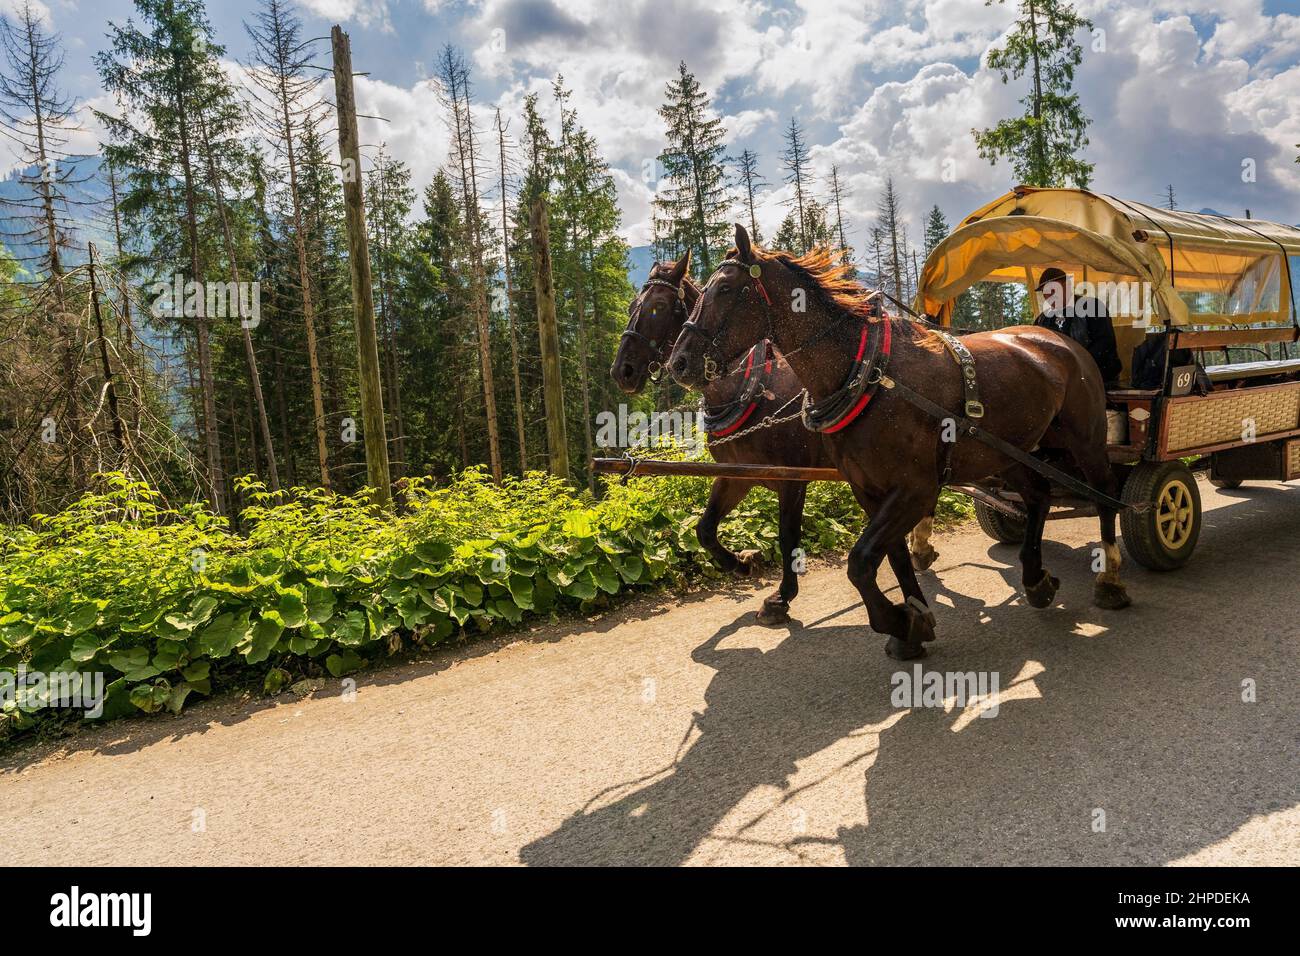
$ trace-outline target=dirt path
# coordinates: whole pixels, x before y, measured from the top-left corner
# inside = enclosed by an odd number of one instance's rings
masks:
[[[1208,512],[1197,556],[1185,570],[1164,576],[1126,568],[1134,608],[1110,613],[1089,606],[1091,521],[1054,522],[1044,559],[1063,582],[1056,607],[1035,612],[1016,594],[1015,553],[970,529],[939,538],[941,559],[921,581],[937,605],[939,635],[924,669],[998,674],[997,716],[979,718],[979,705],[902,709],[891,704],[891,674],[911,668],[887,659],[840,567],[814,567],[793,610],[801,623],[772,631],[752,624],[766,587],[676,600],[647,600],[593,622],[506,645],[487,644],[365,677],[352,701],[339,696],[337,681],[313,699],[204,702],[180,718],[125,721],[73,739],[70,753],[27,750],[0,764],[0,847],[21,848],[25,861],[58,864],[857,863],[1300,863],[1300,622],[1295,611],[1300,552],[1300,488],[1270,485],[1219,494],[1202,482]],[[1258,702],[1241,701],[1246,679],[1256,682]]]

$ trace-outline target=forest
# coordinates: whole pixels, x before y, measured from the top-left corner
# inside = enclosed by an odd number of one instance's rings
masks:
[[[29,2],[0,22],[0,130],[19,161],[0,194],[0,667],[95,670],[138,709],[178,708],[191,689],[209,690],[209,667],[257,665],[269,688],[311,672],[345,673],[360,665],[358,650],[432,641],[565,604],[587,611],[621,589],[710,570],[687,533],[708,486],[691,479],[614,486],[591,473],[596,415],[623,405],[645,410],[687,407],[694,399],[667,379],[638,397],[622,396],[607,373],[635,291],[614,176],[561,74],[511,116],[477,96],[470,58],[450,44],[438,49],[430,77],[450,146],[422,190],[384,142],[357,142],[351,63],[344,33],[311,39],[287,0],[264,0],[243,25],[245,59],[233,60],[201,0],[134,0],[133,16],[111,23],[92,61],[104,95],[92,109],[65,93],[66,49]],[[808,137],[795,116],[785,128],[778,162],[791,200],[777,233],[763,235],[754,208],[770,185],[753,150],[733,155],[709,94],[683,61],[664,87],[650,257],[667,262],[690,252],[697,279],[725,254],[731,222],[746,222],[762,243],[797,253],[835,247],[863,281],[910,302],[925,254],[950,231],[938,206],[913,220],[892,177],[886,181],[864,248],[854,250],[839,167],[815,176]],[[861,518],[846,491],[830,487],[813,496],[805,526],[812,550],[843,544]],[[1025,299],[990,283],[962,297],[959,323],[985,329],[1027,319]],[[765,492],[727,521],[723,534],[771,553],[774,504]],[[70,151],[89,111],[103,138],[93,156]],[[559,374],[547,383],[543,318],[553,313]],[[7,718],[20,724],[44,705],[34,698]],[[966,507],[950,498],[940,517]]]

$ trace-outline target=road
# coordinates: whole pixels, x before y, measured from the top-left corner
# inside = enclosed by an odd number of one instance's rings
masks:
[[[1036,612],[1018,596],[1014,549],[991,543],[972,526],[937,537],[941,560],[921,581],[937,610],[939,638],[922,664],[927,671],[997,674],[996,699],[904,708],[891,703],[891,675],[912,669],[887,658],[840,566],[814,565],[804,577],[791,626],[767,630],[752,621],[770,581],[688,596],[647,597],[601,617],[441,652],[429,660],[365,674],[353,696],[332,682],[312,696],[203,701],[181,716],[121,721],[51,747],[27,748],[0,760],[0,847],[21,848],[24,862],[56,864],[1060,864],[1300,864],[1300,614],[1300,487],[1264,484],[1220,493],[1201,483],[1207,514],[1198,552],[1187,568],[1167,575],[1125,568],[1134,607],[1113,613],[1090,606],[1093,520],[1050,523],[1045,563],[1063,582],[1055,606]]]

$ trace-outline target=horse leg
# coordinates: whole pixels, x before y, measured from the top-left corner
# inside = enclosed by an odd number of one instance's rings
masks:
[[[1097,606],[1106,609],[1122,609],[1129,606],[1131,602],[1120,576],[1121,557],[1116,538],[1117,510],[1097,505],[1104,563],[1095,580],[1093,603]],[[1075,457],[1089,484],[1116,499],[1119,493],[1119,483],[1103,449],[1099,452],[1092,446],[1074,452]]]
[[[915,501],[900,501],[896,491],[871,515],[867,528],[849,553],[848,576],[861,595],[867,609],[872,630],[889,635],[885,653],[896,659],[906,660],[925,656],[923,643],[935,639],[933,616],[920,597],[920,590],[911,571],[904,570],[905,590],[915,588],[916,596],[909,596],[907,603],[895,605],[882,592],[876,580],[880,564],[892,551],[895,556],[891,563],[899,574],[895,560],[905,568],[910,568],[910,562],[905,553],[907,531],[925,514],[926,506]]]
[[[931,543],[934,519],[934,508],[919,522],[911,532],[909,541],[912,567],[916,570],[921,571],[929,569],[937,561],[939,554]]]
[[[782,580],[778,591],[766,598],[758,615],[758,622],[769,625],[778,625],[789,621],[789,602],[797,595],[799,588],[799,572],[795,567],[799,560],[794,553],[798,548],[801,538],[802,520],[807,487],[806,482],[782,482],[778,490],[779,508],[779,544],[782,557]]]
[[[1119,496],[1119,483],[1107,456],[1103,417],[1100,426],[1093,415],[1080,420],[1062,417],[1062,438],[1088,484],[1114,498]],[[1121,609],[1129,606],[1131,602],[1120,576],[1121,556],[1116,540],[1116,510],[1098,505],[1098,512],[1102,549],[1103,564],[1095,580],[1093,601],[1096,606],[1108,609]]]
[[[1050,508],[1051,484],[1046,478],[1027,468],[1021,467],[1006,475],[1007,479],[1020,494],[1024,503],[1027,516],[1024,540],[1021,547],[1022,581],[1028,603],[1035,608],[1044,608],[1050,605],[1059,587],[1059,580],[1046,571],[1042,564],[1041,548],[1045,521]]]
[[[744,498],[755,483],[746,480],[727,478],[718,478],[713,482],[707,506],[696,528],[697,539],[724,572],[749,576],[754,569],[754,558],[758,552],[747,551],[737,555],[725,547],[719,540],[717,534],[720,523]]]

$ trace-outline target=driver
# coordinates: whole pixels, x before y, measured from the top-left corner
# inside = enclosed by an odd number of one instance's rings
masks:
[[[1118,352],[1114,331],[1104,305],[1098,298],[1081,296],[1067,302],[1068,282],[1066,273],[1058,268],[1052,267],[1044,270],[1036,289],[1045,299],[1045,307],[1035,320],[1033,325],[1055,330],[1074,339],[1092,355],[1100,370],[1107,389],[1117,387],[1122,365]]]

